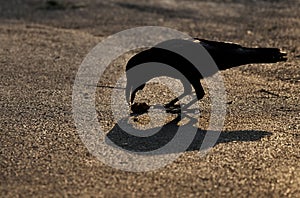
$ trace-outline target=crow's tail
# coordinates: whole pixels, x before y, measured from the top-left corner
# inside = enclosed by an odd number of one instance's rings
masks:
[[[252,63],[274,63],[287,60],[285,52],[280,51],[280,49],[276,48],[242,48],[241,51],[243,57],[249,62],[245,64]]]
[[[277,48],[251,48],[243,47],[240,45],[232,43],[210,41],[203,39],[197,39],[200,43],[210,54],[220,69],[222,70],[237,66],[254,63],[274,63],[287,60],[286,53],[281,51]]]

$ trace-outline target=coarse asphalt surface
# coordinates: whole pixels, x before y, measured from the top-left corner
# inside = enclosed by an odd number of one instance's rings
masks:
[[[300,23],[299,14],[300,2],[289,0],[214,0],[209,2],[202,0],[123,1],[113,0],[106,1],[88,0],[60,1],[14,0],[0,2],[0,132],[0,197],[59,197],[63,196],[106,197],[168,197],[300,197],[300,65]],[[199,157],[197,145],[192,146],[171,164],[154,171],[137,173],[118,170],[104,164],[91,155],[80,139],[76,129],[72,115],[72,88],[77,71],[86,54],[98,43],[110,35],[126,29],[146,25],[166,26],[184,32],[192,36],[213,40],[236,42],[249,47],[278,47],[288,52],[288,61],[274,64],[253,64],[231,69],[221,72],[225,80],[227,96],[227,114],[223,131],[217,143],[205,157]],[[126,54],[114,62],[97,87],[99,122],[108,130],[115,126],[108,106],[111,92],[110,86],[124,70],[126,62],[132,54]],[[203,107],[199,124],[205,125],[209,116],[208,97],[201,102]],[[158,89],[167,91],[159,85],[157,90],[149,88],[149,95],[155,100],[162,101]]]

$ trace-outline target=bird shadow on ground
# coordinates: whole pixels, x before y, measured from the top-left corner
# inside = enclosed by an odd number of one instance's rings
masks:
[[[121,148],[127,151],[136,152],[150,152],[158,149],[162,150],[159,154],[167,154],[185,152],[181,150],[180,151],[176,148],[166,149],[160,149],[169,143],[175,136],[178,131],[179,127],[181,127],[176,124],[181,120],[181,115],[171,121],[167,123],[159,129],[157,128],[158,132],[148,137],[140,137],[132,135],[128,133],[122,129],[120,124],[116,123],[114,127],[107,133],[105,142],[112,146]],[[272,133],[264,131],[250,130],[244,130],[240,131],[222,131],[215,145],[223,143],[234,142],[241,142],[258,141],[266,136],[270,136]],[[199,150],[203,141],[206,134],[209,133],[214,133],[215,131],[202,130],[193,126],[192,126],[196,133],[197,134],[193,134],[194,139],[193,140],[185,151],[192,151]],[[152,131],[157,129],[141,130],[140,132],[145,134],[154,132]],[[181,142],[180,138],[175,142],[179,145]],[[181,137],[183,142],[185,141],[185,137]],[[191,131],[186,131],[183,133],[188,133]]]

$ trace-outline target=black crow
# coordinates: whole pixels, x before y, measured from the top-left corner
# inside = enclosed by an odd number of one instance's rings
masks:
[[[184,87],[184,95],[190,94],[192,90],[192,86],[195,90],[196,94],[198,100],[202,99],[205,94],[200,81],[203,77],[192,63],[182,56],[170,50],[160,48],[158,43],[158,45],[137,54],[129,60],[126,66],[127,83],[126,88],[126,98],[129,104],[132,105],[136,95],[137,91],[143,89],[146,83],[154,77],[167,76],[175,78],[179,78],[180,77],[163,71],[163,64],[158,67],[156,63],[161,63],[169,66],[180,72],[189,82],[184,81],[184,79],[180,78]],[[236,44],[223,42],[211,41],[203,39],[199,39],[195,38],[195,40],[189,42],[197,42],[204,47],[213,59],[220,70],[223,70],[242,65],[253,63],[274,63],[287,60],[286,58],[286,54],[282,52],[277,48],[249,48]],[[142,69],[137,75],[130,74],[129,70],[141,64],[145,64],[144,71]],[[179,98],[176,98],[167,105],[173,105]],[[178,43],[178,39],[174,39],[174,44]],[[161,70],[160,72],[156,72],[157,69]],[[138,84],[140,86],[134,86]]]

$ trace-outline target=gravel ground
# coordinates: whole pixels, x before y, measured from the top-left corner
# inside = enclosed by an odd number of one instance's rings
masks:
[[[86,0],[62,1],[14,0],[1,2],[0,9],[0,132],[0,197],[59,197],[63,196],[110,197],[154,197],[186,197],[300,197],[300,108],[299,104],[300,90],[300,36],[299,1],[261,0],[215,0],[207,2],[203,0],[123,1],[112,0],[108,1]],[[145,25],[154,25],[170,27],[186,33],[192,36],[215,40],[236,42],[251,47],[278,47],[288,52],[288,61],[274,64],[252,64],[220,72],[224,77],[227,95],[227,113],[224,127],[218,142],[208,154],[201,158],[198,153],[199,145],[209,118],[209,97],[207,96],[199,103],[202,112],[197,124],[199,128],[193,144],[176,160],[167,166],[154,171],[137,173],[118,170],[105,165],[90,154],[78,135],[72,115],[72,90],[75,77],[80,64],[88,52],[99,42],[116,32],[130,28]],[[103,127],[112,138],[121,139],[118,135],[112,133],[116,127],[109,106],[111,90],[108,86],[112,86],[118,77],[124,70],[126,62],[133,53],[129,53],[115,60],[99,83],[97,90],[97,102],[98,118]],[[166,100],[159,92],[163,90],[166,96],[170,96],[166,88],[151,84],[148,88],[148,97],[160,102]],[[168,139],[168,129],[166,134],[154,143],[160,143]]]

